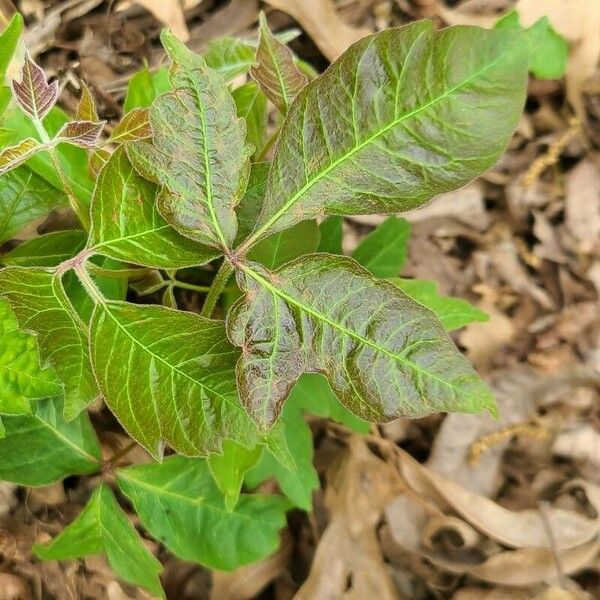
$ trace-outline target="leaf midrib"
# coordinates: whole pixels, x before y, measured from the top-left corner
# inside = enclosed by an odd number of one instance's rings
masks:
[[[415,363],[383,347],[353,331],[330,319],[321,313],[303,304],[296,299],[282,291],[245,264],[241,269],[273,294],[278,296],[289,303],[349,337],[380,352],[419,373],[423,376],[448,388],[458,395],[470,397],[477,397],[471,394],[467,394],[457,386],[452,385],[451,383],[432,374],[428,371],[421,368]]]
[[[498,58],[455,86],[447,90],[441,95],[394,120],[392,122],[346,152],[307,182],[262,226],[252,236],[253,241],[257,241],[277,221],[292,207],[301,196],[338,166],[351,158],[362,149],[370,144],[404,121],[409,119],[428,109],[437,103],[449,97],[462,88],[511,55],[516,46],[512,46],[510,51],[500,55]]]

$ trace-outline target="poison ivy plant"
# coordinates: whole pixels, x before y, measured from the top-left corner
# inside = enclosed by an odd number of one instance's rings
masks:
[[[289,34],[272,34],[263,16],[258,40],[216,39],[197,55],[166,30],[161,36],[171,67],[152,72],[144,68],[130,80],[122,118],[107,132],[89,89],[82,83],[80,102],[73,119],[56,106],[60,89],[27,54],[21,74],[0,92],[0,330],[4,342],[0,354],[0,478],[26,485],[43,485],[74,475],[104,475],[79,517],[47,546],[35,548],[39,558],[63,560],[104,552],[117,575],[161,598],[160,565],[146,549],[111,489],[120,489],[149,533],[178,557],[227,571],[263,558],[275,550],[290,507],[310,510],[319,481],[313,462],[313,436],[307,417],[329,418],[356,434],[367,433],[372,423],[449,411],[497,410],[491,393],[446,333],[486,316],[464,300],[441,296],[433,282],[400,277],[408,252],[409,224],[393,214],[421,206],[438,193],[461,187],[499,159],[518,121],[523,106],[533,38],[510,19],[492,31],[458,26],[437,32],[429,20],[387,30],[356,42],[320,76],[286,49]],[[110,410],[132,443],[122,451],[103,459],[87,409],[93,402],[99,410]],[[350,258],[343,253],[343,217],[374,212],[392,215],[361,241]],[[4,75],[23,25],[17,16],[1,36],[0,74]],[[40,236],[30,233],[55,208],[74,212]],[[153,463],[117,467],[136,443],[149,451]]]

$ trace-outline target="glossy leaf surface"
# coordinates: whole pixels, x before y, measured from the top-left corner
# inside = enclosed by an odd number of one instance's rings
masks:
[[[46,234],[27,240],[0,257],[0,263],[5,265],[51,267],[55,266],[77,254],[86,244],[86,234],[80,230],[65,230]]]
[[[372,232],[363,239],[351,256],[374,275],[383,278],[397,276],[406,262],[408,246],[408,240],[410,233],[410,222],[393,216],[382,223]]]
[[[35,334],[43,363],[53,367],[64,388],[65,408],[65,416],[72,419],[97,398],[98,394],[92,373],[89,358],[87,332],[85,326],[74,313],[60,280],[53,272],[41,267],[8,267],[0,271],[0,296],[4,296],[10,304],[17,318],[21,330]]]
[[[260,34],[259,43],[256,53],[256,63],[250,70],[252,77],[256,80],[267,97],[282,113],[286,114],[292,101],[307,83],[306,77],[297,69],[292,52],[283,44],[276,39],[269,29],[265,16],[260,14]]]
[[[66,196],[48,184],[40,177],[24,166],[0,176],[0,243],[8,240],[18,233],[30,222],[44,216],[54,209],[64,206],[68,202]]]
[[[123,148],[119,148],[112,155],[99,175],[91,206],[91,226],[89,244],[94,250],[112,258],[150,267],[173,269],[203,264],[218,256],[219,252],[214,249],[203,246],[181,235],[162,219],[155,206],[156,198],[158,193],[157,186],[138,175],[128,159]]]
[[[222,322],[206,319],[195,314],[156,306],[144,306],[112,302],[97,306],[91,322],[92,360],[96,376],[106,402],[128,433],[157,458],[161,457],[164,444],[168,444],[182,455],[201,455],[219,451],[223,438],[232,438],[248,447],[258,443],[257,431],[249,421],[238,399],[235,383],[234,367],[239,352],[228,343]]]
[[[169,550],[185,560],[195,561],[214,569],[229,570],[265,557],[276,550],[279,544],[279,531],[285,524],[285,511],[289,504],[282,497],[257,495],[250,496],[242,494],[235,510],[228,512],[225,508],[223,495],[211,475],[205,460],[180,457],[170,457],[161,464],[148,464],[120,470],[117,475],[119,487],[131,501],[143,524],[155,538],[162,541]]]
[[[145,547],[135,529],[117,502],[111,490],[106,484],[102,484],[95,490],[88,503],[76,519],[47,546],[38,545],[34,546],[34,553],[40,558],[46,560],[69,560],[97,554],[105,553],[111,566],[121,579],[150,591],[154,596],[165,598],[160,582],[159,575],[162,570],[162,565]]]
[[[0,347],[0,414],[4,415],[27,414],[31,412],[31,406],[30,401],[60,394],[61,388],[52,370],[41,368],[36,341],[34,337],[19,330],[18,322],[6,300],[0,300],[0,339],[2,343]]]
[[[368,421],[386,421],[401,417],[419,417],[438,411],[475,412],[485,409],[495,412],[495,404],[492,394],[447,336],[438,320],[431,312],[402,293],[391,283],[376,279],[354,261],[345,257],[316,254],[302,257],[271,273],[254,263],[242,267],[238,282],[245,295],[230,311],[228,317],[228,334],[233,343],[244,349],[237,366],[238,387],[242,401],[256,422],[265,428],[273,424],[298,377],[305,372],[322,372],[341,401],[357,415]]]
[[[473,322],[483,322],[489,319],[487,314],[472,305],[464,299],[439,295],[436,282],[425,280],[415,279],[393,278],[391,281],[409,296],[435,313],[446,330],[454,330]]]
[[[188,50],[181,42],[165,31],[160,37],[174,65],[170,77],[174,90],[157,98],[150,109],[150,121],[154,134],[153,143],[141,142],[128,145],[128,153],[137,169],[146,177],[165,187],[158,200],[159,211],[165,219],[182,234],[203,243],[218,247],[230,246],[236,236],[237,224],[234,209],[245,188],[249,169],[248,149],[245,145],[245,121],[237,117],[235,104],[223,79],[208,67],[202,58]]]
[[[4,419],[5,437],[0,440],[0,480],[10,481],[20,485],[33,486],[47,485],[73,475],[91,474],[100,470],[101,452],[99,444],[87,414],[83,413],[69,422],[65,421],[62,412],[62,403],[54,399],[39,400],[33,407],[32,414],[28,415],[8,417]]]
[[[435,33],[430,21],[420,21],[400,28],[393,28],[360,40],[331,65],[324,75],[307,85],[291,107],[281,132],[268,183],[264,206],[256,231],[256,237],[286,228],[301,220],[319,217],[324,214],[365,214],[398,212],[420,206],[438,193],[458,188],[488,168],[500,157],[519,119],[524,102],[528,60],[526,43],[520,33],[461,26]]]

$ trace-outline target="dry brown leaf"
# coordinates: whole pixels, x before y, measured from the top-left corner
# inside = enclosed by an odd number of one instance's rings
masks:
[[[401,474],[406,483],[417,493],[437,503],[440,508],[451,508],[477,529],[495,541],[512,548],[537,549],[549,548],[548,527],[552,530],[555,546],[560,550],[575,548],[593,540],[600,531],[600,514],[593,520],[571,511],[549,507],[542,516],[539,510],[532,509],[517,511],[508,510],[488,498],[472,493],[455,482],[434,473],[420,464],[407,453],[399,449],[398,453]]]
[[[493,495],[498,485],[498,469],[501,458],[509,440],[498,444],[484,452],[477,464],[470,464],[469,459],[471,445],[477,440],[507,426],[527,421],[535,411],[535,401],[544,385],[545,380],[527,367],[519,367],[511,370],[502,370],[494,374],[490,383],[496,395],[500,417],[497,421],[487,413],[473,415],[455,414],[447,415],[434,441],[433,447],[426,466],[432,471],[453,480],[472,492],[488,497]]]
[[[190,36],[189,31],[187,27],[182,5],[180,0],[133,0],[134,3],[138,4],[153,14],[158,21],[170,28],[174,35],[183,41],[187,41]],[[121,10],[131,2],[127,2],[119,7]]]
[[[0,600],[33,600],[33,596],[29,585],[21,578],[15,575],[8,573],[0,572]]]
[[[576,591],[571,591],[556,587],[550,587],[534,597],[532,600],[584,600],[588,596],[583,594]]]
[[[355,436],[350,439],[349,451],[343,463],[326,488],[326,503],[331,515],[331,519],[318,545],[309,577],[295,596],[295,600],[362,600],[366,598],[381,600],[398,600],[398,595],[382,556],[375,529],[386,504],[398,493],[400,486],[396,472],[390,465],[372,454],[362,438]]]
[[[554,441],[553,452],[556,455],[570,458],[575,461],[587,463],[591,473],[596,472],[600,478],[598,471],[600,468],[600,433],[594,425],[584,423],[577,428],[561,432]]]
[[[589,158],[583,160],[567,174],[565,210],[566,222],[567,227],[580,243],[580,251],[588,253],[600,245],[600,167]]]
[[[292,16],[304,29],[327,58],[332,62],[352,44],[373,31],[363,27],[359,28],[351,27],[340,18],[330,0],[265,0],[267,4]]]
[[[18,487],[12,483],[0,481],[0,517],[10,512],[11,509],[18,504],[18,502],[15,496],[15,492]]]
[[[491,590],[488,588],[477,588],[473,587],[463,588],[459,590],[452,596],[452,600],[531,600],[531,594],[527,591],[501,586],[503,587],[497,587]]]

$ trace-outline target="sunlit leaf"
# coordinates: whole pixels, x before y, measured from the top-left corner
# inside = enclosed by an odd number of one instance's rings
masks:
[[[0,82],[4,82],[7,70],[14,54],[23,29],[24,23],[22,15],[18,12],[15,12],[10,21],[0,35]]]
[[[101,453],[99,444],[87,414],[83,413],[70,422],[65,421],[62,414],[62,403],[55,400],[39,400],[33,407],[32,414],[5,418],[4,423],[6,430],[5,437],[0,440],[0,480],[10,481],[21,485],[32,486],[47,485],[73,475],[93,474],[100,469]]]
[[[260,19],[260,35],[258,48],[256,52],[256,64],[250,70],[251,75],[259,84],[261,88],[270,101],[284,114],[288,111],[290,104],[307,83],[306,77],[297,69],[292,52],[283,44],[278,41],[269,29],[265,16],[261,12]]]
[[[262,213],[256,227],[255,238],[289,227],[298,221],[328,214],[358,214],[391,213],[418,207],[438,193],[458,188],[488,168],[501,156],[519,119],[524,102],[528,61],[527,42],[521,33],[464,26],[449,28],[436,34],[430,21],[419,21],[400,28],[392,28],[360,40],[327,69],[324,75],[307,85],[294,101],[280,135],[270,174]]]
[[[0,263],[5,265],[26,266],[53,267],[72,257],[84,248],[86,241],[86,234],[80,230],[66,230],[46,234],[27,240],[0,257]]]
[[[128,159],[123,148],[119,148],[112,155],[98,177],[91,208],[91,226],[89,244],[94,250],[112,258],[146,266],[170,269],[175,269],[203,264],[219,256],[219,252],[214,249],[203,246],[181,235],[160,217],[155,205],[158,190],[156,185],[144,179],[136,173]]]
[[[81,84],[82,90],[76,113],[76,120],[96,122],[100,121],[94,99],[87,85],[82,82]]]
[[[25,57],[25,61],[21,73],[21,81],[12,80],[12,85],[15,99],[23,111],[30,117],[35,120],[40,121],[45,117],[56,102],[59,92],[58,81],[47,82],[43,69],[36,64],[27,53]]]
[[[220,76],[207,67],[202,57],[193,53],[168,32],[164,30],[161,39],[174,65],[170,75],[174,90],[157,98],[150,109],[150,121],[154,134],[153,143],[139,142],[128,145],[128,153],[137,169],[146,177],[165,187],[158,200],[159,210],[164,219],[184,235],[206,244],[218,247],[228,247],[234,240],[237,227],[234,209],[245,188],[249,169],[248,150],[245,144],[245,121],[237,117],[235,104],[227,87]]]
[[[25,165],[15,170],[0,176],[0,243],[7,241],[17,234],[27,225],[31,222],[46,215],[53,210],[69,204],[66,196],[34,173]]]
[[[138,108],[145,108],[149,107],[157,96],[170,90],[170,86],[167,68],[160,68],[152,74],[147,67],[145,67],[134,74],[131,78],[128,85],[123,107],[124,113],[127,113],[133,109]]]
[[[247,417],[237,395],[234,370],[239,353],[227,340],[222,322],[206,319],[195,314],[160,307],[108,302],[97,306],[91,322],[92,360],[97,379],[107,404],[130,435],[156,457],[160,457],[165,443],[184,455],[201,455],[220,451],[223,438],[231,438],[250,448],[259,441],[256,430]]]
[[[0,175],[1,175],[21,165],[39,151],[46,147],[34,138],[27,138],[14,145],[4,148],[0,152]]]
[[[0,346],[0,415],[7,415],[27,414],[31,412],[31,401],[61,394],[61,387],[51,369],[41,369],[37,345],[34,337],[20,330],[16,318],[6,300],[0,299],[0,338],[2,342]]]
[[[402,293],[391,283],[376,279],[350,258],[314,253],[302,257],[271,273],[255,263],[241,266],[238,281],[245,294],[230,311],[228,317],[228,334],[234,344],[244,348],[237,367],[238,387],[242,401],[255,421],[265,428],[274,423],[296,380],[305,372],[321,372],[326,376],[335,394],[354,413],[367,421],[386,421],[401,417],[419,417],[438,411],[477,412],[483,409],[495,412],[495,403],[491,392],[456,348],[432,313]]]
[[[43,363],[52,366],[64,387],[65,415],[68,419],[72,419],[97,398],[98,394],[90,366],[86,328],[74,313],[60,280],[51,270],[39,267],[11,267],[0,270],[0,296],[4,296],[10,304],[22,330],[35,334]]]
[[[404,219],[391,216],[382,223],[372,232],[362,240],[352,254],[353,258],[377,277],[393,277],[398,275],[406,262],[408,247],[408,240],[410,233],[410,223]]]
[[[159,575],[162,570],[162,565],[145,547],[135,529],[117,502],[111,490],[106,484],[102,484],[95,490],[88,503],[78,517],[49,544],[44,546],[38,545],[34,546],[35,555],[44,560],[68,560],[102,553],[106,554],[109,564],[122,580],[144,588],[156,596],[165,598],[160,582]]]
[[[288,502],[279,496],[249,495],[242,494],[234,511],[227,512],[223,495],[211,475],[205,460],[173,456],[167,459],[161,464],[148,464],[119,470],[117,474],[118,485],[131,501],[144,526],[173,553],[185,560],[195,561],[214,569],[229,570],[264,558],[276,550],[279,544],[279,532],[285,524],[285,512],[288,507]]]
[[[436,282],[417,279],[392,278],[392,282],[409,296],[435,313],[446,330],[458,329],[472,322],[483,322],[489,319],[487,314],[472,305],[464,299],[439,295]]]

